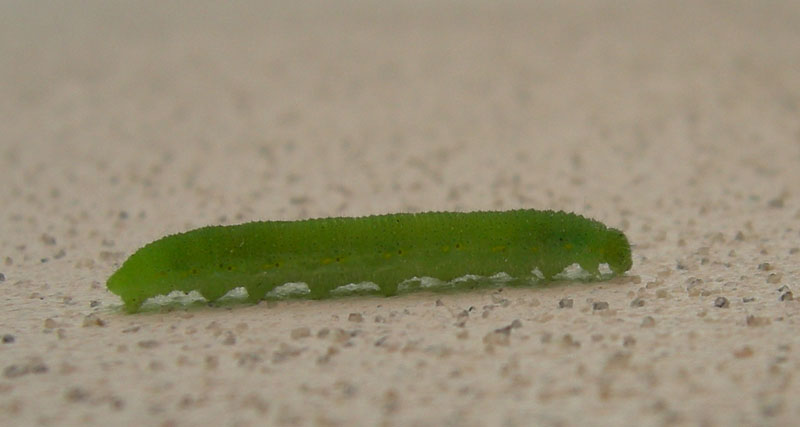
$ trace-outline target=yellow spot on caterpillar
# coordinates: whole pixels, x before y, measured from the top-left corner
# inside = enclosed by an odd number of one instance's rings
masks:
[[[569,250],[573,249],[573,245],[570,243],[568,243],[564,245],[564,248],[568,250]]]
[[[392,254],[387,252],[383,254],[383,258],[387,259],[387,260],[391,258],[392,256]]]
[[[450,251],[450,247],[447,245],[441,247],[442,251],[443,252],[448,252]]]
[[[322,264],[325,265],[332,263],[334,260],[331,258],[326,258],[322,260]]]
[[[533,246],[535,247],[531,247],[531,252],[537,253],[540,249],[539,247]]]
[[[494,252],[500,252],[505,250],[506,248],[506,246],[502,246],[496,246],[491,249],[493,253]]]

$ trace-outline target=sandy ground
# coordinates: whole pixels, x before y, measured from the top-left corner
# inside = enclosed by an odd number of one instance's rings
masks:
[[[0,7],[0,425],[450,425],[454,426],[599,425],[797,425],[800,414],[800,294],[800,227],[800,1],[577,2],[322,2],[296,6],[258,2],[36,2],[7,0]],[[105,280],[136,248],[163,235],[208,224],[408,211],[522,208],[574,210],[624,230],[634,244],[634,268],[624,277],[603,283],[436,294],[184,307],[173,302],[134,316],[122,313],[120,299],[106,290]]]

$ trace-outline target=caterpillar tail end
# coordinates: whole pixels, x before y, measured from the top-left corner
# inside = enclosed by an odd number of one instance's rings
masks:
[[[146,298],[144,295],[137,292],[131,292],[129,282],[126,280],[125,273],[121,267],[120,269],[110,276],[106,284],[108,290],[117,295],[122,299],[124,306],[124,311],[131,314],[139,311]]]

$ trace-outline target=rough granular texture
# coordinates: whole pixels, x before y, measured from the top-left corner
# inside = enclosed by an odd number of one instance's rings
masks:
[[[90,4],[5,2],[0,6],[0,265],[0,422],[4,425],[533,425],[794,425],[800,414],[799,298],[800,274],[800,108],[799,3],[795,1],[668,4],[664,2],[358,2],[271,6],[257,2],[147,2]],[[575,211],[625,232],[632,244],[633,268],[625,276],[601,283],[562,283],[542,289],[481,289],[460,293],[417,293],[388,298],[362,297],[244,304],[235,292],[209,308],[194,295],[173,295],[133,316],[123,313],[120,299],[106,290],[105,280],[134,250],[159,237],[205,225],[398,212],[504,210],[521,208]]]

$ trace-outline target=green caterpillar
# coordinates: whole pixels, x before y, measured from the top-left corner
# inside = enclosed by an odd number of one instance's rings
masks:
[[[531,210],[460,212],[403,213],[353,218],[326,218],[295,221],[267,221],[228,226],[210,226],[161,238],[135,251],[107,281],[108,289],[121,297],[128,312],[136,312],[147,298],[176,291],[197,291],[209,301],[215,301],[234,288],[245,287],[250,301],[257,302],[275,288],[289,282],[302,282],[308,285],[308,297],[315,299],[326,298],[337,287],[354,283],[373,282],[385,296],[396,295],[399,283],[411,278],[428,277],[448,281],[467,275],[488,276],[502,271],[517,280],[543,279],[552,280],[567,267],[577,263],[594,280],[603,279],[599,267],[607,263],[612,275],[622,274],[632,267],[630,244],[624,234],[599,222],[573,213]]]

